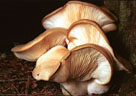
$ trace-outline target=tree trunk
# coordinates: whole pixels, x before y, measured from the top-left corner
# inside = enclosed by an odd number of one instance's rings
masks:
[[[133,1],[129,0],[124,0],[126,1],[120,0],[104,0],[104,5],[114,13],[118,18],[119,19],[117,23],[118,27],[117,31],[111,32],[108,34],[108,39],[109,37],[112,46],[117,52],[123,56],[133,64],[136,70],[136,1],[132,0]]]

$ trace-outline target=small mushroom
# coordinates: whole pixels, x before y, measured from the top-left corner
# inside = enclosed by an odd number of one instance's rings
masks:
[[[33,40],[27,43],[27,44],[15,46],[15,47],[10,50],[13,52],[14,52],[15,56],[21,59],[23,59],[29,61],[36,61],[40,56],[46,52],[51,48],[57,45],[61,45],[65,46],[66,44],[66,42],[65,42],[67,30],[63,28],[52,28],[54,29],[50,29],[44,32],[37,37]]]
[[[96,22],[101,26],[105,33],[106,32],[112,31],[116,29],[116,25],[113,23],[117,20],[116,16],[114,16],[109,10],[107,11],[106,9],[106,11],[99,7],[95,5],[89,3],[78,1],[69,1],[69,2],[64,5],[64,6],[59,8],[46,16],[43,18],[42,23],[44,28],[49,29],[57,27],[62,27],[68,29],[72,23],[81,19],[88,19]],[[111,16],[107,14],[112,14]]]
[[[132,68],[129,68],[123,64],[121,63],[125,63],[120,61],[115,57],[112,47],[110,45],[108,40],[106,36],[103,32],[101,28],[100,28],[98,24],[93,21],[89,20],[81,19],[83,20],[80,20],[76,22],[75,22],[71,25],[67,34],[67,40],[66,40],[68,45],[68,49],[70,50],[75,47],[83,44],[89,43],[98,45],[105,48],[106,50],[110,50],[109,51],[112,55],[114,59],[116,64],[113,65],[116,67],[116,70],[126,70],[128,72],[132,70],[128,70]]]
[[[95,85],[103,86],[109,83],[111,79],[113,71],[112,62],[113,64],[113,59],[111,55],[108,51],[101,47],[97,45],[91,44],[85,44],[76,47],[70,51],[68,51],[65,47],[61,46],[58,46],[54,47],[51,49],[38,59],[36,66],[33,72],[33,77],[37,80],[43,80],[47,81],[49,80],[54,81],[60,83],[65,86],[67,86],[67,83],[70,82],[86,82],[89,80],[93,80],[93,82],[98,83]],[[85,89],[83,88],[87,93],[88,86],[86,86],[86,88]],[[93,92],[92,89],[88,89],[90,91],[88,92]],[[69,92],[71,89],[70,89],[66,87],[66,88]],[[80,94],[79,93],[75,93],[76,91],[75,89],[74,93],[76,94]],[[74,85],[69,85],[72,87],[74,87]],[[92,83],[91,81],[91,83],[87,83],[87,85]],[[64,49],[63,51],[62,53],[62,49]],[[84,90],[83,92],[84,95]],[[55,57],[54,55],[55,53]]]
[[[52,48],[40,57],[38,59],[36,63],[36,66],[34,70],[33,71],[33,77],[37,80],[43,80],[48,81],[52,75],[56,72],[61,65],[61,61],[70,54],[69,50],[67,50],[64,46],[58,45]],[[64,73],[67,71],[63,70],[64,72]],[[63,73],[63,72],[61,73],[62,75]],[[66,77],[61,77],[64,78]]]

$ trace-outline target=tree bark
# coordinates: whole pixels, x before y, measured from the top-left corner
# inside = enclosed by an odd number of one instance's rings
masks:
[[[109,9],[118,17],[118,21],[117,23],[118,29],[116,31],[112,32],[111,31],[108,35],[108,37],[111,43],[111,46],[120,54],[128,60],[134,65],[134,66],[136,70],[136,1],[132,0],[124,0],[126,1],[120,0],[112,0],[114,1],[108,0],[104,0],[104,5]]]

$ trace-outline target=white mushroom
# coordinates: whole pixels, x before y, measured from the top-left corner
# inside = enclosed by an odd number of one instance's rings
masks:
[[[112,31],[116,29],[116,25],[113,23],[118,19],[114,17],[116,16],[111,15],[113,16],[111,16],[107,14],[112,14],[109,10],[104,11],[103,8],[98,7],[98,6],[88,3],[79,1],[69,1],[69,2],[64,5],[64,6],[59,8],[46,16],[43,18],[42,23],[44,28],[49,29],[57,27],[62,27],[68,29],[72,23],[81,19],[87,19],[92,20],[96,22],[101,26],[105,33],[106,32]]]
[[[61,45],[65,46],[66,44],[66,42],[65,42],[67,30],[63,28],[52,28],[54,29],[50,29],[44,32],[37,37],[33,40],[29,42],[28,43],[23,45],[19,45],[11,49],[12,53],[13,51],[15,55],[16,56],[21,59],[24,59],[30,61],[36,61],[40,56],[46,52],[51,48],[57,45]]]

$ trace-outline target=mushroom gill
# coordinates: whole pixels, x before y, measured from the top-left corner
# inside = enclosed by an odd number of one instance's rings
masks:
[[[97,94],[101,94],[107,92],[109,88],[110,87],[105,84],[108,84],[110,81],[112,76],[113,70],[112,63],[113,65],[113,59],[111,55],[108,51],[101,47],[97,45],[91,44],[85,44],[76,47],[70,51],[70,55],[61,63],[63,64],[55,74],[53,75],[52,80],[58,82],[63,86],[62,91],[64,95],[70,95],[63,89],[65,88],[68,91],[73,95],[75,96],[89,94],[93,94],[91,93]],[[61,78],[65,78],[60,75],[62,73],[67,70],[62,71],[62,70],[64,67],[65,65],[69,73],[68,79],[64,82],[59,82],[60,77]],[[73,89],[76,88],[77,86],[77,89]]]
[[[65,78],[63,77],[62,77],[62,73],[69,72],[68,75],[64,75],[65,77],[68,76],[67,79],[68,80],[82,81],[86,81],[91,79],[93,78],[97,78],[96,82],[101,83],[99,84],[104,84],[109,82],[111,78],[112,74],[112,65],[111,65],[113,62],[112,57],[109,52],[108,52],[104,49],[101,47],[97,45],[91,44],[85,44],[76,47],[70,51],[70,55],[66,58],[62,60],[61,65],[61,66],[57,72],[52,76],[52,80],[56,82],[61,83],[60,80],[60,78]],[[99,69],[102,68],[101,70]],[[102,73],[103,75],[100,74]],[[102,77],[99,77],[100,76]]]
[[[73,23],[81,19],[87,19],[92,20],[96,22],[101,26],[105,33],[106,32],[112,31],[116,29],[116,25],[114,23],[117,19],[113,17],[115,17],[109,10],[107,11],[106,9],[106,11],[99,7],[95,5],[89,3],[78,1],[70,1],[68,2],[64,5],[65,6],[59,8],[51,13],[44,17],[42,21],[43,26],[45,29],[49,29],[57,27],[62,27],[68,29],[72,23]],[[109,13],[113,15],[112,16],[108,15]]]
[[[78,81],[84,81],[91,80],[89,79],[95,78],[97,82],[102,84],[102,82],[104,82],[103,84],[108,83],[110,81],[112,74],[112,67],[113,59],[110,53],[106,50],[103,48],[97,45],[93,44],[85,44],[83,45],[78,46],[71,50],[71,54],[70,54],[67,59],[66,57],[65,63],[68,67],[70,70],[70,78]]]
[[[65,46],[66,44],[66,42],[65,42],[67,30],[63,28],[52,28],[54,29],[50,29],[44,32],[37,37],[33,40],[27,43],[27,44],[15,46],[15,47],[11,49],[12,53],[13,51],[15,55],[16,56],[21,59],[24,59],[30,61],[36,61],[40,56],[46,52],[51,48],[57,45],[61,45]]]

